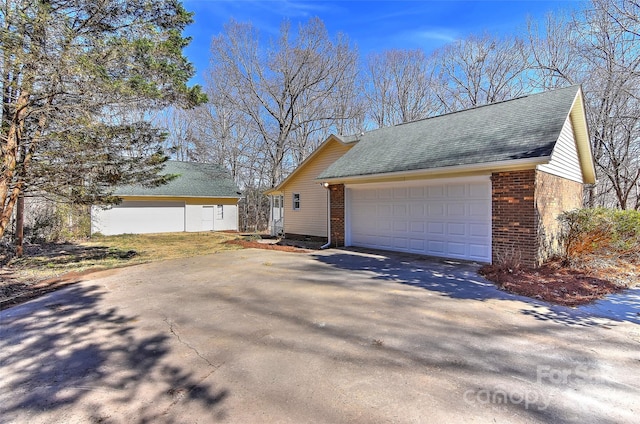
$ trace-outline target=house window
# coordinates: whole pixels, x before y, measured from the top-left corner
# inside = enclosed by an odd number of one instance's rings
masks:
[[[216,213],[216,217],[218,220],[222,220],[223,218],[223,205],[217,205]]]
[[[293,193],[293,210],[299,210],[300,208],[300,194],[298,193]]]

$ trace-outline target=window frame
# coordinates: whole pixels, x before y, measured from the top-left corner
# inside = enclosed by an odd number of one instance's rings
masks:
[[[299,192],[295,192],[297,193],[292,193],[292,208],[295,212],[296,211],[301,209],[301,197]],[[297,197],[297,201],[296,199]],[[296,205],[297,203],[297,207]]]

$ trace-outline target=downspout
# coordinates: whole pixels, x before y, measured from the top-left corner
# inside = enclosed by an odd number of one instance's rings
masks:
[[[330,194],[329,183],[325,182],[321,185],[327,190],[327,230],[328,242],[319,248],[323,250],[329,248],[331,244],[331,217],[330,198]]]

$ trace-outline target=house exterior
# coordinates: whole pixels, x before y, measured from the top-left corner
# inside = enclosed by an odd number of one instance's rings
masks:
[[[333,246],[357,246],[490,263],[505,260],[514,260],[526,265],[535,266],[557,251],[560,226],[557,217],[564,211],[582,207],[583,185],[595,183],[595,171],[586,121],[582,90],[574,86],[372,131],[348,138],[332,136],[289,177],[268,194],[283,198],[282,225],[284,233],[319,235],[329,238]]]
[[[233,230],[238,230],[238,204],[241,194],[230,175],[218,165],[175,161],[167,161],[164,169],[164,173],[178,176],[165,185],[148,189],[138,185],[117,188],[114,194],[121,198],[121,203],[110,207],[96,206],[91,207],[91,234],[100,233],[105,235],[174,232],[187,232]]]
[[[324,170],[335,162],[355,145],[355,140],[346,140],[340,137],[333,135],[326,140],[290,174],[284,182],[274,189],[267,192],[272,198],[270,224],[273,235],[277,233],[285,233],[290,237],[300,236],[327,237],[327,219],[328,215],[327,200],[327,192],[321,181],[315,180]],[[284,226],[284,214],[286,214],[286,229]]]

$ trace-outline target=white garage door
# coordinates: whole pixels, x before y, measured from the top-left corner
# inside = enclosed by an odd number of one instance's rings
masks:
[[[405,183],[400,184],[356,185],[347,186],[347,244],[356,246],[486,262],[491,262],[491,184],[488,176],[475,178],[439,180]]]
[[[97,230],[106,235],[123,234],[133,233],[134,234],[169,232],[181,232],[185,230],[185,207],[183,202],[124,201],[119,205],[113,207],[113,208],[101,211],[98,216]]]

